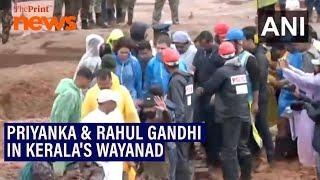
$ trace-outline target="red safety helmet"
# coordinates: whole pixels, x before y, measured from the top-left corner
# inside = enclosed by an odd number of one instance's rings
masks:
[[[224,23],[217,23],[214,27],[214,33],[220,37],[224,38],[226,35],[230,27],[228,27],[230,26]]]
[[[225,41],[227,42],[222,42],[219,47],[218,52],[221,57],[226,58],[230,58],[235,56],[235,50],[236,52],[234,45],[230,42]]]
[[[166,48],[166,49],[162,51],[162,59],[163,63],[164,63],[169,66],[174,66],[179,64],[179,60],[180,56],[179,56],[178,52],[177,52],[174,50],[170,48]]]

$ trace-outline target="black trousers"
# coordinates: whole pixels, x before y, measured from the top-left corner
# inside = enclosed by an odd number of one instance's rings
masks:
[[[208,121],[210,122],[206,122],[206,142],[204,145],[206,152],[207,158],[207,162],[209,165],[216,166],[220,163],[220,155],[222,142],[221,133],[221,123],[217,123],[213,121]]]
[[[251,127],[250,122],[242,122],[240,119],[234,118],[230,119],[224,119],[222,126],[222,139],[221,158],[222,168],[224,180],[239,180],[238,173],[239,175],[238,162],[241,169],[241,179],[251,179],[251,171],[252,167],[251,162],[251,154],[249,149],[247,145],[249,140],[250,132]]]
[[[181,143],[176,143],[177,147],[177,158],[176,171],[175,178],[178,180],[193,180],[194,170],[193,163],[191,159],[189,158],[191,157],[190,152],[192,152],[191,149],[191,143],[187,142],[179,142]]]
[[[205,149],[207,157],[207,162],[208,164],[213,166],[219,163],[220,157],[219,158],[221,147],[221,123],[216,123],[215,120],[214,106],[210,104],[211,95],[207,97],[201,97],[201,99],[197,98],[194,113],[194,122],[198,122],[205,121],[206,125],[206,142],[202,144]]]
[[[271,162],[272,162],[274,155],[274,145],[272,139],[271,133],[270,133],[267,119],[268,107],[268,101],[266,100],[264,101],[260,101],[259,104],[259,112],[256,116],[255,125],[263,141],[263,144],[265,148],[269,164]]]

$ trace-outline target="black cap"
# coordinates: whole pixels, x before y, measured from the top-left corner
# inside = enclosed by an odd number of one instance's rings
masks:
[[[140,41],[144,40],[146,31],[149,27],[150,26],[145,23],[141,22],[134,22],[131,27],[130,30],[130,34],[131,38],[135,41]]]
[[[162,33],[160,32],[165,33],[169,32],[169,30],[171,26],[171,24],[156,24],[152,25],[152,27],[155,33]]]
[[[154,96],[152,95],[148,95],[144,98],[143,103],[143,107],[147,107],[146,108],[150,107],[154,107],[156,104],[154,100]]]
[[[116,61],[112,54],[106,54],[102,57],[101,66],[103,68],[108,68],[108,69],[112,70],[116,68]]]

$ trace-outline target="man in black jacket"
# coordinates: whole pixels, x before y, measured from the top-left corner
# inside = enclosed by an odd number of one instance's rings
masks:
[[[191,123],[193,120],[193,108],[192,104],[193,90],[193,77],[192,75],[179,70],[179,54],[175,51],[169,48],[162,51],[162,59],[165,65],[166,69],[171,75],[169,82],[169,88],[167,96],[167,99],[171,101],[175,105],[174,116],[174,122],[181,123]],[[193,168],[193,164],[190,158],[191,156],[191,143],[187,142],[180,142],[176,144],[176,157],[174,165],[170,159],[170,171],[175,169],[175,173],[170,173],[170,179],[185,180],[192,180],[194,175]]]
[[[194,111],[194,121],[199,122],[204,121],[206,124],[206,137],[207,141],[203,145],[205,149],[207,157],[207,162],[209,166],[211,172],[213,167],[213,166],[217,164],[219,160],[219,156],[221,143],[221,128],[219,123],[215,123],[214,116],[214,106],[210,102],[212,94],[204,94],[202,95],[197,95],[195,100]],[[223,60],[218,54],[218,47],[214,43],[214,38],[210,31],[202,31],[197,38],[199,45],[198,50],[195,56],[193,61],[194,71],[194,83],[196,87],[201,87],[204,83],[210,79],[210,78],[219,67],[223,66]]]
[[[243,48],[251,53],[255,56],[259,70],[259,82],[260,80],[259,87],[259,111],[256,115],[255,120],[255,125],[260,135],[261,135],[266,152],[269,165],[272,165],[274,153],[274,147],[271,134],[269,130],[267,118],[268,108],[267,110],[268,104],[268,90],[267,86],[268,82],[268,68],[269,64],[266,55],[267,49],[261,44],[256,45],[254,41],[254,37],[257,32],[256,27],[252,26],[244,27],[243,30],[246,40],[243,41]]]
[[[215,94],[215,121],[222,124],[222,140],[221,157],[223,176],[225,180],[238,180],[238,159],[241,170],[241,180],[247,180],[251,179],[251,171],[252,167],[251,162],[251,154],[247,145],[250,134],[250,113],[247,99],[248,93],[248,83],[246,75],[246,71],[244,67],[242,67],[238,56],[235,55],[235,48],[231,42],[223,42],[219,47],[219,55],[226,60],[224,66],[218,69],[202,87],[198,87],[196,91],[197,94]]]

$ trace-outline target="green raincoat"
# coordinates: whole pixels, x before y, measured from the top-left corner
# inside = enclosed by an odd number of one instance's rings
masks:
[[[81,111],[82,99],[83,99],[81,91],[75,84],[73,80],[68,78],[66,78],[61,80],[55,91],[56,99],[55,99],[51,113],[50,122],[55,123],[79,123],[81,118]],[[54,162],[53,165],[54,170],[57,175],[61,176],[63,173],[66,167],[70,162]]]
[[[76,123],[80,122],[81,113],[82,95],[81,90],[77,87],[72,79],[71,79],[66,78],[61,80],[55,91],[56,98],[53,105],[52,112],[51,110],[50,122],[57,123]]]

